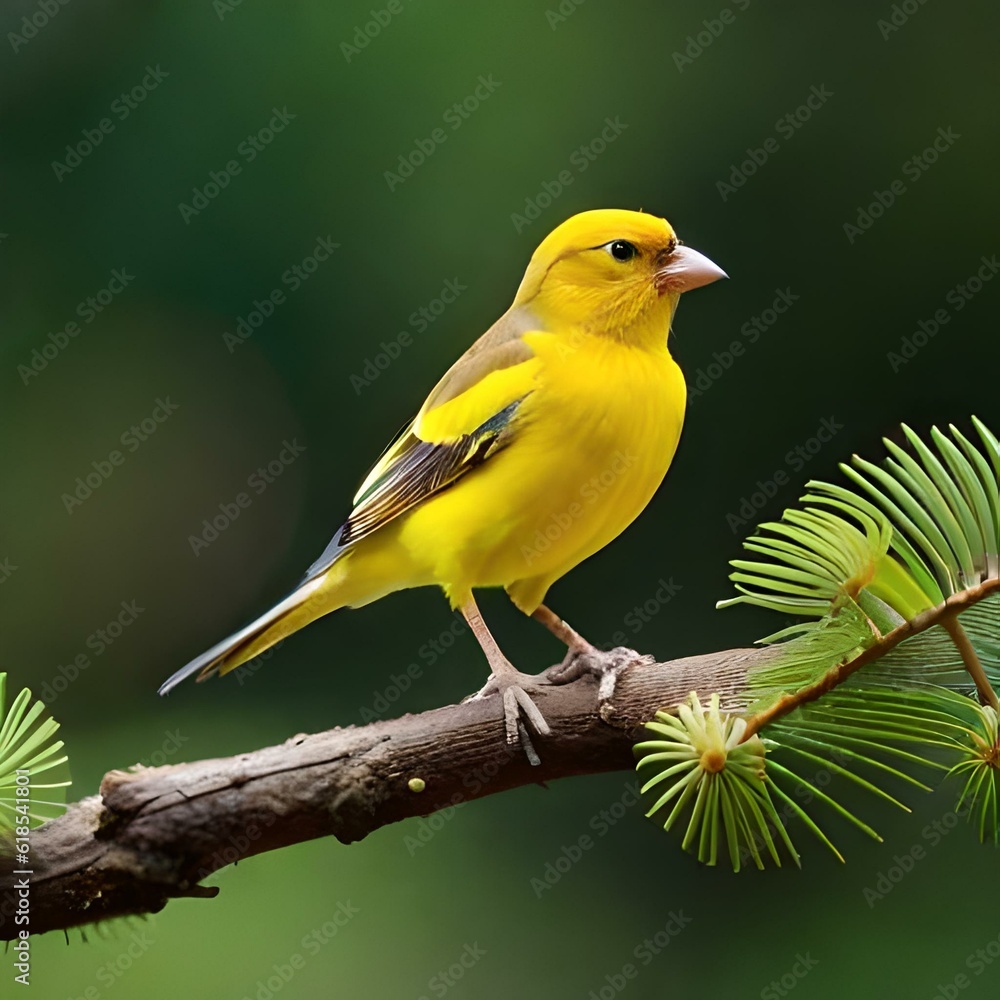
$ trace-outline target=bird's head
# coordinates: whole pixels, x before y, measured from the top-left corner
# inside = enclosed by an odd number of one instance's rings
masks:
[[[578,327],[627,339],[651,327],[667,326],[681,294],[727,276],[724,271],[702,254],[681,244],[667,220],[654,215],[624,210],[592,210],[575,215],[553,230],[536,249],[515,298],[515,305],[526,305],[547,328]]]

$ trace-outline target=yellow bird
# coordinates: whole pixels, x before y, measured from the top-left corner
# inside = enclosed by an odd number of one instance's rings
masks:
[[[472,594],[476,587],[504,587],[518,609],[542,622],[575,653],[594,648],[542,603],[551,584],[620,534],[646,506],[672,463],[687,404],[684,377],[667,349],[668,332],[681,294],[726,276],[716,264],[680,242],[666,219],[625,210],[594,210],[575,215],[551,232],[535,251],[511,307],[465,353],[433,388],[417,415],[370,472],[354,499],[354,510],[294,591],[261,617],[190,662],[160,687],[161,695],[195,672],[200,679],[228,672],[319,617],[343,607],[360,607],[400,589],[436,584],[464,616],[485,653],[493,676],[479,695],[502,694],[508,742],[519,742],[521,714],[543,736],[550,728],[529,695],[533,680],[512,667],[485,625]]]

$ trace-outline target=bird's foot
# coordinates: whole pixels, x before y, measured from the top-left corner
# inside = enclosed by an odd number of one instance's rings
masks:
[[[511,667],[509,671],[493,674],[481,690],[465,700],[477,700],[500,694],[502,698],[507,743],[512,746],[520,745],[533,765],[539,764],[540,760],[532,745],[525,721],[538,735],[549,736],[551,729],[527,690],[545,682],[544,675],[536,676],[524,674]]]
[[[569,683],[586,674],[591,674],[597,677],[599,681],[598,699],[602,704],[612,697],[618,676],[629,665],[644,658],[631,648],[618,646],[610,650],[600,650],[595,647],[585,648],[570,648],[562,662],[546,670],[542,676],[551,684],[557,685]]]

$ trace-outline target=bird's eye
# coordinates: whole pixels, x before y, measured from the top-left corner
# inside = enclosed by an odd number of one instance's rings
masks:
[[[605,245],[605,248],[616,261],[625,262],[633,258],[638,255],[638,250],[632,243],[622,240],[616,240]]]

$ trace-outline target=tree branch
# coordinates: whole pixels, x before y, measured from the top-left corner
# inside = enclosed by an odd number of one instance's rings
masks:
[[[835,665],[816,681],[777,698],[767,707],[750,718],[744,736],[745,740],[768,725],[802,705],[820,698],[867,664],[878,660],[905,640],[935,625],[942,625],[952,638],[979,693],[981,703],[999,707],[996,696],[974,649],[957,617],[962,611],[1000,590],[1000,579],[992,578],[947,597],[945,601],[921,612],[878,639],[853,658]]]
[[[30,834],[29,924],[16,923],[20,877],[10,856],[0,858],[0,940],[12,940],[24,926],[33,934],[115,917],[157,912],[173,897],[215,895],[218,890],[198,883],[227,864],[264,852],[331,834],[347,845],[386,825],[515,787],[570,776],[633,768],[632,743],[640,726],[660,708],[676,706],[693,689],[704,695],[719,692],[727,709],[745,709],[738,697],[750,668],[763,665],[774,652],[766,648],[731,650],[657,663],[621,648],[601,656],[617,673],[611,696],[602,699],[593,674],[564,685],[544,685],[535,699],[552,728],[551,737],[535,739],[542,765],[532,767],[519,749],[506,746],[500,701],[495,696],[372,724],[292,737],[283,744],[226,758],[105,774],[99,795],[84,799]],[[407,782],[422,778],[426,790],[415,793]]]

